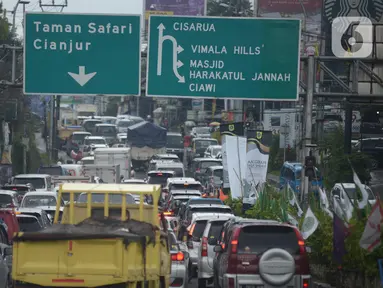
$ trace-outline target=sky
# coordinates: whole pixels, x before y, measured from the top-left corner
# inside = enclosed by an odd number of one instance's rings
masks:
[[[96,13],[137,14],[142,14],[142,0],[67,0],[68,6],[64,8],[63,12]],[[23,34],[22,30],[23,12],[23,8],[20,4],[16,14],[16,22],[17,32],[21,37]],[[29,0],[30,4],[26,5],[26,11],[41,11],[41,8],[39,6],[39,0]],[[18,0],[2,0],[4,7],[8,11],[12,11],[14,7]],[[44,7],[44,11],[60,12],[59,8]],[[47,4],[52,3],[52,0],[42,0],[42,4]],[[54,0],[56,4],[64,3],[64,0]],[[8,14],[9,20],[12,23],[12,15]]]

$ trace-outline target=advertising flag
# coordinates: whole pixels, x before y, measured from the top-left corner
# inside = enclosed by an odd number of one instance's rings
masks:
[[[267,174],[269,156],[272,139],[272,131],[253,130],[249,130],[247,133],[247,152],[246,156],[247,162],[245,182],[244,203],[250,199],[254,191],[253,191],[255,187],[259,184],[265,183]]]
[[[244,126],[243,122],[235,122],[237,123],[225,124],[221,124],[220,127],[221,142],[222,148],[222,154],[223,176],[223,189],[224,189],[228,190],[230,187],[228,174],[227,165],[227,158],[225,140],[225,136],[243,136],[244,134]]]

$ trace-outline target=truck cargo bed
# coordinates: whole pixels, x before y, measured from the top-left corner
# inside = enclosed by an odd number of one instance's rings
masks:
[[[140,279],[153,279],[160,274],[158,263],[145,256],[155,253],[154,249],[158,249],[155,244],[159,231],[155,231],[151,224],[130,220],[123,222],[109,219],[105,220],[87,219],[76,225],[55,225],[50,228],[39,233],[20,233],[14,238],[13,275],[14,280],[42,286],[59,287],[71,286],[80,287],[94,287],[136,281]],[[136,229],[135,233],[131,233],[130,225],[133,230]]]

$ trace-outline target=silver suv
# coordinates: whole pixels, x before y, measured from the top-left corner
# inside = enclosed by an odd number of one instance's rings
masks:
[[[234,218],[234,216],[225,216],[227,215],[214,219],[208,221],[202,235],[201,245],[199,246],[198,255],[198,287],[203,288],[207,286],[207,284],[213,284],[213,278],[214,274],[213,269],[214,255],[215,257],[214,247],[218,244],[218,240],[222,230],[224,224],[230,219]]]

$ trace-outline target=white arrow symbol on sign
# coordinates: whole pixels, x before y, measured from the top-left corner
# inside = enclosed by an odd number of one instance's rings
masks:
[[[95,72],[87,74],[85,72],[85,66],[79,66],[79,72],[78,74],[70,72],[67,73],[76,81],[76,82],[82,86],[83,86],[97,74],[97,72]]]
[[[178,58],[178,54],[185,50],[179,45],[178,45],[176,40],[174,37],[167,35],[163,36],[163,31],[167,28],[161,23],[157,28],[159,31],[158,45],[157,74],[159,77],[162,73],[162,54],[163,42],[167,40],[171,41],[173,45],[173,71],[174,75],[178,78],[180,84],[181,83],[185,83],[185,77],[180,75],[177,69],[183,66],[183,63],[176,58]]]
[[[179,59],[177,62],[177,68],[179,68],[183,66],[184,65]]]

